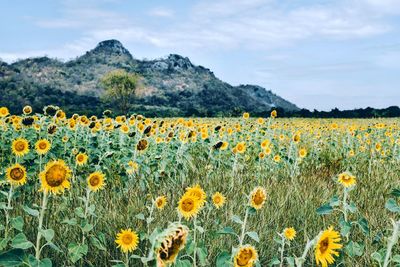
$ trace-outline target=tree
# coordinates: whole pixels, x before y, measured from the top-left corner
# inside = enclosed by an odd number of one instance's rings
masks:
[[[102,79],[101,78],[101,83],[105,90],[105,93],[103,97],[104,100],[114,105],[118,106],[119,110],[124,114],[125,114],[129,111],[129,107],[135,97],[136,90],[139,86],[141,76],[135,73],[128,73],[124,70],[114,70],[104,75]]]

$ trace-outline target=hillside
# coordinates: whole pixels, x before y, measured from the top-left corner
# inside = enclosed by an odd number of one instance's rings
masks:
[[[52,104],[62,106],[68,113],[77,112],[91,114],[100,114],[106,107],[100,100],[103,91],[99,83],[100,78],[109,71],[117,69],[124,69],[129,72],[136,72],[144,77],[144,86],[137,93],[137,101],[130,111],[149,115],[166,116],[191,115],[200,116],[237,115],[244,111],[248,111],[257,114],[266,114],[273,108],[280,108],[286,111],[295,111],[300,110],[294,105],[260,86],[248,85],[233,86],[218,79],[213,72],[204,67],[194,65],[188,58],[173,54],[165,58],[153,60],[137,60],[117,39],[100,42],[94,49],[75,59],[64,63],[58,60],[45,57],[24,59],[11,64],[0,62],[0,105],[6,105],[14,112],[19,112],[22,106],[28,104],[38,111],[45,105]]]

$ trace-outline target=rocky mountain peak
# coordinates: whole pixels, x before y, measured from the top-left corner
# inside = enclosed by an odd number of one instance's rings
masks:
[[[99,43],[91,52],[104,54],[107,55],[126,55],[130,57],[132,57],[132,56],[128,50],[124,47],[120,41],[113,39],[109,40],[106,40]]]

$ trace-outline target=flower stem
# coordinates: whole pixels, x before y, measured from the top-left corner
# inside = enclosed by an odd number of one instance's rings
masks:
[[[37,234],[36,244],[35,248],[36,252],[36,259],[39,260],[40,258],[40,251],[41,253],[40,246],[40,242],[42,234],[41,233],[43,223],[44,215],[46,209],[48,197],[47,191],[46,193],[44,190],[43,194],[42,205],[39,217],[38,233]]]
[[[244,219],[242,226],[240,240],[239,239],[240,246],[242,246],[245,235],[246,226],[248,217],[248,208],[246,208],[246,211]]]
[[[194,249],[193,262],[193,266],[196,267],[196,228],[197,216],[195,216],[194,219],[194,230],[193,239]]]
[[[397,242],[398,241],[400,224],[400,220],[396,222],[392,220],[393,228],[393,232],[391,237],[388,241],[388,244],[385,258],[384,262],[383,267],[387,267],[389,265],[391,256],[391,252],[393,247]]]

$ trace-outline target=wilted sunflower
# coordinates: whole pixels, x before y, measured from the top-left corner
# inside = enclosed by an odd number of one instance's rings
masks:
[[[57,194],[62,192],[66,189],[70,187],[69,179],[72,173],[70,169],[63,160],[54,160],[47,163],[44,170],[40,173],[41,185],[41,189],[46,192],[51,192],[49,193]]]
[[[27,173],[25,167],[17,163],[12,166],[8,168],[7,167],[6,174],[7,180],[11,185],[18,186],[25,184],[27,180]]]
[[[183,249],[185,246],[186,242],[189,231],[187,227],[178,223],[171,223],[167,229],[162,232],[156,237],[155,248],[155,252],[157,256],[157,267],[165,267],[169,265],[174,263],[176,258],[182,248]]]
[[[146,139],[142,139],[137,143],[136,148],[139,151],[143,151],[147,149],[148,145],[148,141]]]
[[[25,155],[29,152],[29,144],[27,140],[23,138],[17,138],[19,139],[15,139],[12,143],[12,151],[17,157],[21,157]]]
[[[214,206],[218,209],[222,207],[225,203],[226,199],[226,197],[219,192],[216,192],[212,197],[212,199]]]
[[[76,164],[79,166],[85,165],[86,164],[88,160],[88,156],[84,153],[80,153],[76,155]]]
[[[117,234],[115,242],[118,246],[117,247],[121,249],[122,252],[126,253],[134,251],[137,247],[139,242],[139,238],[136,232],[131,230],[132,229],[123,230],[123,229]]]
[[[286,239],[291,241],[292,240],[296,237],[296,230],[292,227],[288,228],[286,228],[283,230],[283,234],[285,238]]]
[[[253,190],[250,194],[250,204],[253,208],[257,209],[261,209],[264,204],[266,200],[266,190],[262,187],[257,187],[253,189]]]
[[[156,198],[154,202],[155,205],[157,209],[162,210],[165,206],[167,202],[167,200],[165,196],[160,196]]]
[[[187,220],[197,215],[200,209],[201,208],[199,199],[195,196],[190,194],[185,193],[181,198],[178,203],[178,211],[180,214],[182,216]]]
[[[240,247],[234,258],[234,267],[252,267],[257,259],[258,255],[256,250],[253,246],[249,245],[245,245],[245,246]]]
[[[326,267],[330,264],[334,263],[335,260],[333,256],[338,256],[339,254],[338,250],[342,248],[342,244],[339,243],[341,240],[339,233],[333,230],[333,227],[330,227],[322,233],[319,238],[316,244],[315,249],[315,257],[317,264]]]
[[[338,182],[342,184],[344,187],[348,188],[354,186],[356,183],[356,177],[349,173],[345,172],[340,174],[339,174],[338,178]]]
[[[206,194],[199,184],[195,185],[196,186],[186,188],[186,192],[185,194],[191,195],[195,197],[199,203],[200,207],[203,207],[206,202]]]
[[[90,190],[95,192],[104,188],[105,184],[105,175],[101,172],[97,171],[90,174],[87,179],[87,183]]]
[[[48,153],[49,149],[50,151],[51,146],[50,142],[46,139],[40,139],[42,140],[38,140],[35,145],[36,151],[39,155],[43,155],[47,153]]]

